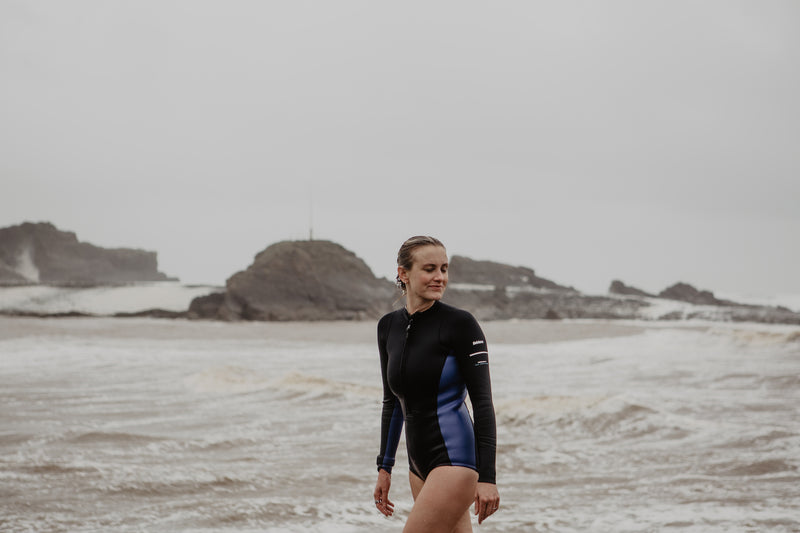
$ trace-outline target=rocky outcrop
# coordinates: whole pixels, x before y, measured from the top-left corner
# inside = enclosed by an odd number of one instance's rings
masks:
[[[698,289],[687,283],[679,282],[665,289],[655,296],[625,285],[619,281],[614,281],[608,291],[629,300],[634,299],[649,305],[659,301],[674,301],[676,306],[671,310],[655,315],[649,313],[647,307],[642,307],[644,313],[640,313],[634,318],[643,318],[663,320],[689,320],[693,319],[715,321],[742,322],[752,322],[800,325],[800,314],[784,307],[747,304],[717,298],[711,291]],[[656,309],[663,307],[659,304]]]
[[[480,320],[598,318],[633,319],[639,317],[639,311],[650,304],[644,300],[585,295],[571,287],[561,285],[536,275],[534,270],[526,267],[517,267],[489,261],[477,261],[461,256],[453,256],[450,261],[449,275],[450,285],[445,294],[444,301],[468,310]]]
[[[644,300],[586,295],[576,291],[515,291],[499,287],[491,291],[448,288],[443,301],[470,311],[480,320],[531,319],[563,319],[592,318],[615,319],[635,319],[640,317],[639,311],[651,305]]]
[[[682,282],[678,282],[660,292],[658,297],[663,298],[682,301],[697,305],[711,305],[716,306],[737,305],[736,303],[717,299],[712,292],[705,290],[699,290],[691,285]]]
[[[684,309],[670,312],[658,317],[659,320],[699,320],[733,322],[752,322],[772,324],[800,325],[800,314],[783,307],[748,305],[702,306],[692,305]]]
[[[543,289],[558,291],[576,291],[571,287],[561,286],[554,282],[537,276],[534,270],[526,267],[512,266],[487,260],[475,260],[457,255],[450,258],[449,273],[453,284],[488,285],[495,287],[513,287]]]
[[[637,288],[627,285],[619,280],[613,280],[608,290],[609,294],[615,294],[625,296],[634,296],[647,298],[656,297],[653,295]]]
[[[188,315],[192,318],[209,318],[225,320],[342,320],[374,319],[391,309],[396,293],[393,284],[387,280],[376,278],[363,260],[334,242],[313,240],[315,241],[286,241],[271,245],[256,256],[254,262],[246,270],[236,273],[227,280],[225,292],[197,298],[191,304]]]
[[[31,283],[33,281],[16,270],[16,269],[3,263],[2,257],[0,257],[0,285],[19,285]],[[16,261],[13,262],[16,266]]]
[[[55,284],[88,285],[118,284],[145,281],[164,281],[170,278],[157,270],[157,256],[155,252],[126,248],[108,249],[78,241],[75,233],[58,230],[53,224],[44,223],[27,223],[0,229],[0,284]]]

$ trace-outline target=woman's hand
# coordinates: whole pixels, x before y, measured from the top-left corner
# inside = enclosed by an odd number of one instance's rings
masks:
[[[378,510],[387,517],[392,516],[394,508],[394,504],[388,499],[388,495],[391,483],[391,475],[385,470],[381,469],[378,473],[378,478],[374,492],[374,498],[375,504]]]
[[[479,524],[489,516],[498,510],[500,498],[495,483],[478,482],[475,499],[475,514],[478,515],[478,522]]]

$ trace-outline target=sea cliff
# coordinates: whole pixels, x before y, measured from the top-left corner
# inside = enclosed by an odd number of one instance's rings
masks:
[[[158,271],[156,252],[137,249],[123,248],[106,249],[89,243],[79,241],[75,233],[57,229],[52,223],[27,223],[0,229],[0,285],[48,284],[53,285],[97,285],[120,284],[147,281],[165,281],[171,279],[165,274]]]

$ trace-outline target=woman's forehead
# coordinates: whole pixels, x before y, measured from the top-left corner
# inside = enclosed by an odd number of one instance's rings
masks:
[[[443,247],[435,245],[427,245],[417,248],[414,252],[414,263],[425,264],[444,264],[448,263],[448,260],[446,251]]]

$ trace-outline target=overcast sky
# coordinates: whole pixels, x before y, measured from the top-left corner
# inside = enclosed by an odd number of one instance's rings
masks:
[[[564,1],[534,2],[218,1],[0,0],[0,227],[44,220],[99,246],[143,248],[158,252],[160,269],[187,282],[219,283],[250,264],[255,254],[277,241],[313,237],[334,240],[362,257],[378,276],[394,277],[396,248],[414,233],[439,236],[453,254],[531,267],[541,276],[590,292],[605,292],[612,278],[655,292],[681,280],[717,292],[768,296],[800,292],[800,1]]]

